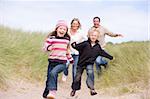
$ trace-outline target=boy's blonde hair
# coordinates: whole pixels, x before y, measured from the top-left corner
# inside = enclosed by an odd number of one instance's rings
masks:
[[[100,32],[98,30],[94,29],[93,29],[89,31],[88,30],[88,35],[87,35],[89,39],[91,33],[97,32],[98,36],[97,34],[97,41],[100,36]]]

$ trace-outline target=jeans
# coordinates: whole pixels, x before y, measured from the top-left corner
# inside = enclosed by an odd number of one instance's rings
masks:
[[[45,90],[57,90],[57,84],[58,74],[63,71],[64,71],[64,70],[66,66],[66,64],[64,63],[50,62],[49,60],[49,63],[47,73],[46,87]]]
[[[69,60],[67,60],[66,67],[66,69],[65,67],[63,74],[64,72],[64,75],[68,76],[68,69],[70,64]]]
[[[94,74],[93,65],[87,65],[86,68],[87,78],[86,81],[87,87],[92,90],[94,90]],[[81,88],[81,81],[82,77],[81,79],[84,70],[85,68],[80,66],[78,66],[77,69],[77,73],[75,77],[75,79],[72,84],[72,86],[71,86],[73,90],[80,90]]]
[[[107,65],[108,63],[108,61],[103,58],[105,57],[99,56],[96,58],[95,65],[96,63],[96,69],[97,73],[101,71],[101,65]]]
[[[72,66],[72,77],[73,81],[74,81],[77,69],[77,66],[79,55],[72,54],[72,56],[74,60],[74,62]],[[68,68],[70,63],[69,62],[68,60],[66,64],[66,70],[65,68],[64,73],[67,77],[68,73]]]

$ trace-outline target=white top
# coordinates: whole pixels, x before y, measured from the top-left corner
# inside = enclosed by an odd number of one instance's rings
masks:
[[[69,42],[74,43],[72,42],[80,43],[84,41],[85,40],[87,40],[86,33],[84,37],[84,33],[80,30],[78,30],[77,33],[76,33],[73,35],[72,36],[69,30],[69,32],[70,38],[71,36],[71,41]],[[70,48],[71,54],[73,54],[78,55],[79,53],[76,49],[72,48],[72,45]]]

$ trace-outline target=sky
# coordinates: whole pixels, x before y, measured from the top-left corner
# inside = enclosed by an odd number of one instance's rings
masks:
[[[122,38],[118,38],[106,37],[106,42],[110,41],[114,43],[117,43],[129,41],[145,41],[150,40],[150,35],[149,31],[150,25],[149,23],[150,17],[148,12],[150,11],[149,8],[150,3],[146,0],[71,0],[73,1],[65,0],[0,0],[0,24],[6,26],[17,29],[21,29],[25,31],[38,31],[46,33],[50,31],[54,30],[56,24],[58,20],[66,20],[69,27],[70,27],[70,23],[73,18],[79,18],[80,21],[82,26],[82,33],[86,35],[88,30],[92,25],[93,27],[93,23],[92,21],[93,17],[98,16],[101,18],[101,25],[113,32],[121,34],[125,36]]]

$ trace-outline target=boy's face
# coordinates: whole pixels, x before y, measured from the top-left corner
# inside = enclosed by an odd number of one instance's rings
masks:
[[[57,31],[57,36],[60,37],[64,37],[64,35],[65,35],[67,31],[67,27],[63,26],[59,26],[56,31]]]
[[[95,42],[98,38],[98,32],[95,31],[89,34],[91,35],[89,37],[92,42]]]

